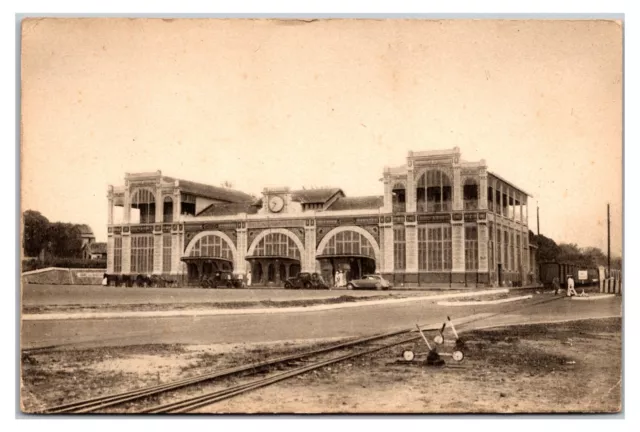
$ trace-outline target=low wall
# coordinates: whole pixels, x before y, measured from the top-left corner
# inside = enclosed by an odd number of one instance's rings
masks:
[[[52,267],[23,273],[22,278],[24,283],[35,284],[66,285],[100,285],[102,281],[106,269],[76,269],[56,268]]]

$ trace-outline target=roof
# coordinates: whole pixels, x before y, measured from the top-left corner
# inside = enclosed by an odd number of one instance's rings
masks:
[[[328,211],[345,210],[378,209],[383,206],[384,201],[383,196],[362,196],[358,197],[342,197],[337,200],[327,209]]]
[[[79,224],[78,227],[80,231],[81,235],[85,236],[87,235],[94,236],[92,229],[87,225],[85,224]]]
[[[532,195],[525,191],[521,188],[506,180],[500,176],[492,172],[488,172],[488,174],[493,176],[510,186],[525,194],[529,197],[533,198],[533,195]]]
[[[257,213],[261,205],[261,201],[246,203],[219,203],[211,204],[200,212],[195,216],[222,216],[235,215],[240,213],[255,214]]]
[[[190,194],[202,197],[235,203],[246,202],[252,202],[256,199],[248,194],[237,190],[226,188],[213,186],[186,180],[163,176],[164,181],[173,182],[178,180],[181,191]]]
[[[341,189],[337,188],[321,188],[317,189],[299,190],[291,192],[292,200],[299,202],[303,204],[314,203],[320,203],[324,204],[330,199],[337,193],[344,195]]]
[[[89,253],[94,254],[106,254],[107,252],[107,244],[103,242],[93,242],[95,243],[91,243],[88,245]]]

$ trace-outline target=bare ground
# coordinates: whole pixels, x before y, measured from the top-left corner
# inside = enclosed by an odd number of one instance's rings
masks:
[[[321,369],[275,385],[198,410],[202,413],[409,413],[616,412],[620,410],[621,378],[621,319],[603,319],[557,324],[520,326],[468,332],[462,335],[467,344],[465,361],[457,364],[445,357],[447,365],[440,368],[426,367],[419,356],[412,363],[402,360],[401,353],[405,348],[419,353],[427,352],[425,344],[420,341]],[[203,346],[169,345],[152,345],[78,350],[36,351],[22,353],[23,376],[22,405],[25,412],[33,412],[48,406],[173,380],[226,367],[242,361],[256,361],[336,341],[291,341],[262,345],[234,344]],[[446,347],[440,351],[451,351]]]

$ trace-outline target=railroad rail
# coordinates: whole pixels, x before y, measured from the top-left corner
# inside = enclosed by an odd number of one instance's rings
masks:
[[[420,339],[420,335],[407,337],[384,344],[378,343],[384,339],[396,338],[416,331],[414,327],[405,329],[371,335],[308,351],[215,371],[168,383],[145,387],[129,391],[73,402],[44,409],[42,413],[52,414],[73,413],[90,413],[137,402],[164,394],[181,390],[196,385],[209,384],[220,378],[226,378],[234,376],[251,377],[258,375],[270,366],[291,367],[291,362],[310,361],[308,364],[272,375],[184,399],[132,411],[136,413],[184,413],[251,391],[324,367],[358,357],[370,354]],[[456,326],[463,329],[470,324],[515,311],[562,299],[564,297],[554,297],[515,307],[509,310],[478,316],[472,315],[460,318]],[[312,361],[308,359],[336,352],[360,347],[367,344],[373,346],[327,359]],[[423,330],[439,330],[441,324],[422,325]]]

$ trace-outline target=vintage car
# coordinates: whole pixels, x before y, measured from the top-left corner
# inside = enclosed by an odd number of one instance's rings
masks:
[[[201,287],[206,288],[241,288],[245,286],[244,282],[241,277],[235,275],[231,272],[227,271],[219,271],[210,276],[204,275],[201,280]]]
[[[308,273],[304,272],[297,275],[297,276],[288,278],[284,283],[284,289],[298,289],[302,288],[307,289],[328,289],[329,287],[324,280],[320,274],[316,273]]]
[[[361,279],[356,279],[349,281],[347,285],[347,289],[354,290],[358,289],[389,290],[391,286],[390,282],[385,279],[380,275],[372,274],[368,275],[364,275]]]

